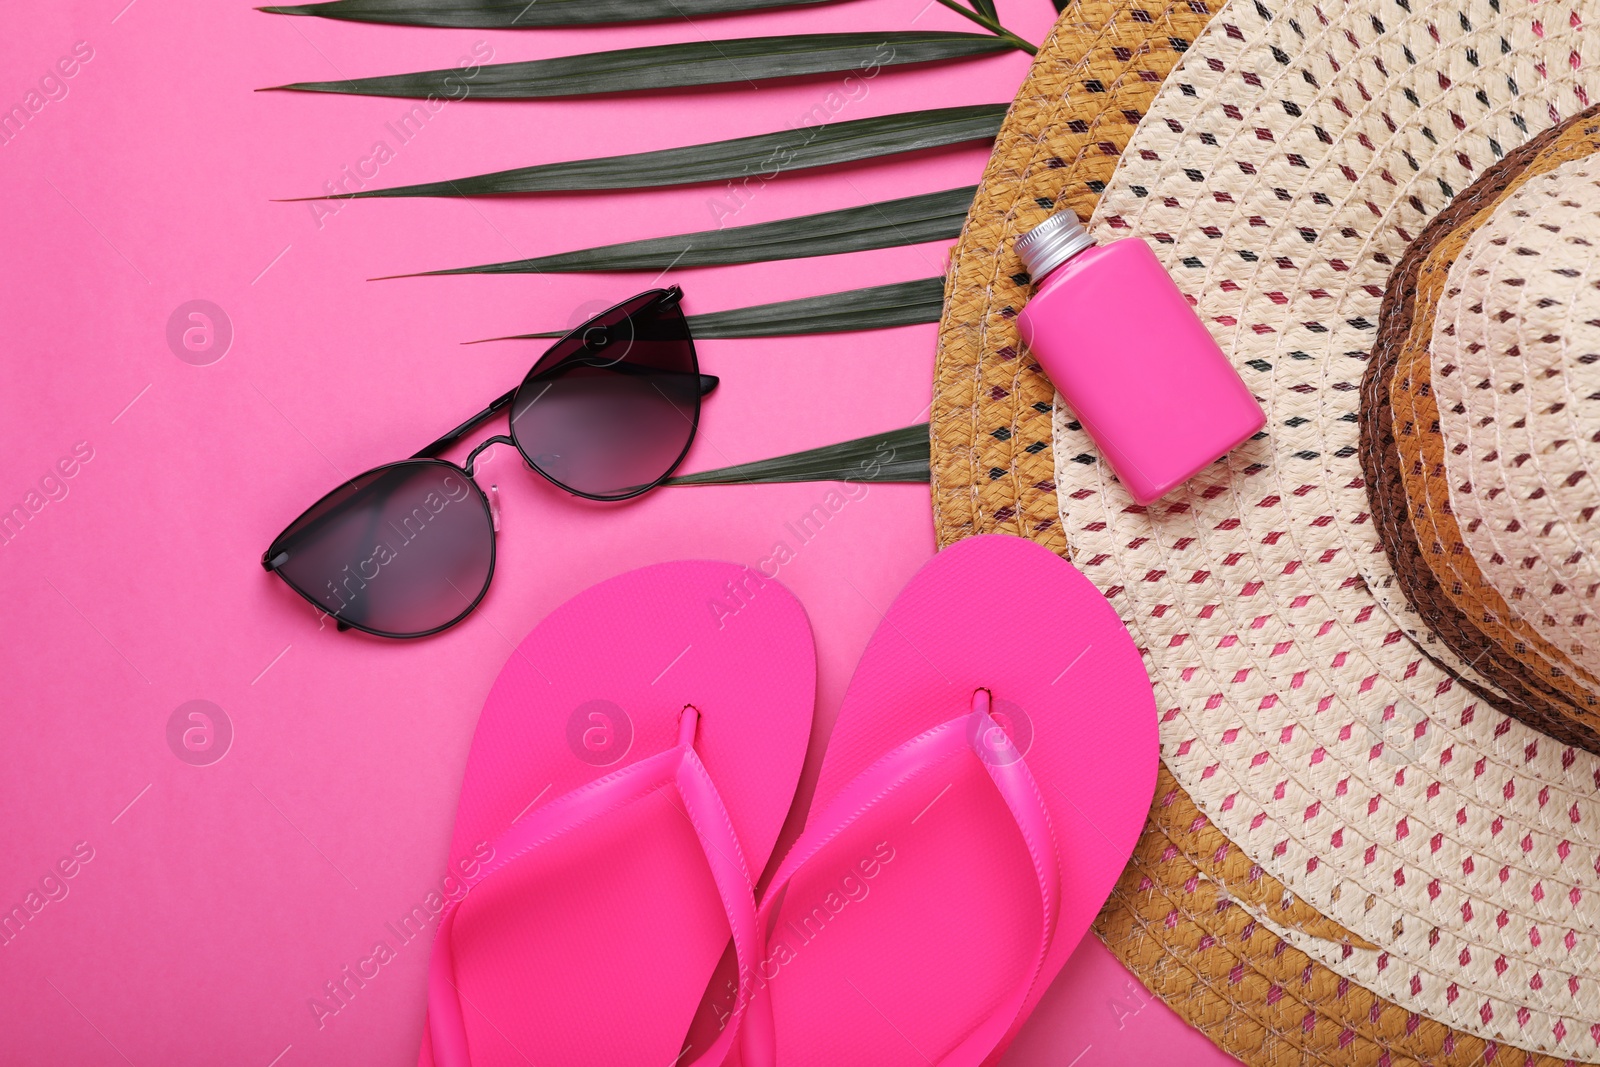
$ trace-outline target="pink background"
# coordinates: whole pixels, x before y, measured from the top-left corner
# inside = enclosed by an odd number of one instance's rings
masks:
[[[0,552],[7,751],[0,780],[0,910],[10,911],[81,841],[94,856],[0,953],[0,1064],[412,1064],[423,1020],[425,946],[409,946],[320,1030],[307,1002],[440,881],[466,751],[480,704],[511,645],[551,608],[594,581],[653,561],[693,556],[757,562],[824,493],[824,485],[665,489],[627,507],[587,507],[552,490],[498,448],[483,469],[501,488],[504,516],[496,584],[472,619],[436,639],[402,644],[319,628],[311,609],[257,566],[262,547],[301,509],[344,477],[411,452],[517,381],[539,349],[527,342],[461,347],[466,339],[558,326],[653,283],[650,275],[466,277],[367,282],[368,276],[479,263],[715,226],[710,189],[492,201],[362,201],[330,214],[270,198],[313,194],[386,141],[394,153],[375,185],[766,132],[795,123],[840,80],[608,100],[450,103],[404,146],[387,128],[411,102],[251,91],[265,85],[451,66],[482,40],[500,61],[711,37],[880,28],[969,29],[959,17],[927,0],[861,0],[807,11],[635,28],[517,32],[391,28],[262,15],[241,1],[77,0],[11,12],[0,46],[0,107],[10,108],[82,40],[94,54],[0,151],[4,384],[0,391],[0,511],[21,503],[80,441],[94,454]],[[933,326],[865,334],[701,344],[703,366],[722,378],[685,471],[742,462],[924,421],[928,412]],[[807,607],[816,632],[821,670],[812,772],[856,657],[895,591],[934,549],[925,486],[875,486],[839,514],[780,574]],[[1011,1064],[1111,1064],[1158,1058],[1224,1062],[1091,941],[1081,949],[1008,1059]],[[692,313],[941,273],[944,248],[925,246],[818,260],[675,273]],[[970,146],[900,162],[778,179],[727,222],[742,224],[973,183],[986,153]],[[836,119],[1010,98],[1028,57],[1008,54],[925,71],[886,71]],[[209,367],[178,360],[165,342],[168,315],[195,297],[221,305],[236,331],[230,351]],[[236,731],[230,752],[211,767],[180,763],[165,739],[173,709],[194,698],[219,704]],[[1002,0],[1005,22],[1039,41],[1054,17],[1046,0]]]

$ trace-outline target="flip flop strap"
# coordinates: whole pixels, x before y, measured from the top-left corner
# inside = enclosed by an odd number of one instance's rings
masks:
[[[1038,884],[1042,913],[1040,943],[1031,965],[1002,1003],[939,1061],[938,1067],[969,1067],[980,1062],[1014,1028],[1052,945],[1059,908],[1059,864],[1047,809],[1036,782],[1015,744],[991,716],[987,690],[977,691],[972,712],[940,724],[896,748],[858,775],[823,809],[811,819],[777,871],[757,913],[757,923],[764,940],[776,918],[790,880],[807,862],[896,790],[965,750],[978,757],[1005,803],[1027,848]],[[750,996],[741,1034],[744,1067],[775,1067],[776,1037],[770,996]]]
[[[719,792],[693,747],[698,712],[687,707],[681,720],[678,746],[595,780],[526,814],[494,841],[494,859],[481,868],[462,896],[451,901],[441,915],[429,966],[428,1013],[430,1037],[435,1067],[471,1067],[466,1032],[451,943],[457,910],[475,886],[547,843],[670,785],[680,796],[714,880],[730,927],[741,974],[748,971],[760,956],[752,883],[733,826]],[[731,1050],[747,1001],[742,982],[731,1014],[716,1042],[684,1067],[715,1067]]]

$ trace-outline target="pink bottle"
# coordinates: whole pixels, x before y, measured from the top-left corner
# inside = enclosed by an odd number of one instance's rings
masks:
[[[1124,485],[1140,505],[1153,502],[1259,431],[1266,420],[1258,404],[1144,240],[1124,239],[1099,247],[1071,210],[1063,210],[1017,240],[1016,250],[1039,287],[1017,320],[1022,338]]]

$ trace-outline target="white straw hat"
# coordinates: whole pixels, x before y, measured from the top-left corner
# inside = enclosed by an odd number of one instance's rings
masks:
[[[1600,123],[1570,126],[1540,142],[1554,157],[1512,150],[1590,104],[1600,50],[1583,25],[1600,22],[1600,4],[1493,0],[1427,5],[1415,0],[1330,4],[1234,0],[1192,45],[1132,137],[1089,227],[1100,239],[1147,238],[1268,412],[1267,432],[1153,507],[1136,507],[1059,403],[1054,434],[1057,504],[1070,556],[1111,598],[1146,655],[1163,717],[1163,759],[1177,786],[1253,868],[1351,935],[1332,939],[1262,913],[1253,918],[1305,958],[1305,1033],[1312,1034],[1341,980],[1402,1009],[1409,1021],[1388,1040],[1370,1034],[1349,1060],[1327,1042],[1274,1038],[1314,1062],[1382,1062],[1392,1054],[1439,1062],[1490,1060],[1507,1046],[1576,1061],[1600,1058],[1600,741],[1596,741],[1595,487],[1586,470],[1597,450],[1600,331],[1600,218],[1588,164],[1559,162],[1594,152]],[[1395,398],[1387,436],[1375,428],[1393,393],[1422,391],[1419,377],[1382,376],[1372,355],[1381,324],[1428,368],[1440,426],[1407,424]],[[1427,226],[1418,253],[1466,250],[1433,260],[1447,280],[1418,345],[1422,298],[1396,290],[1391,274]],[[1431,533],[1433,517],[1451,516],[1461,543],[1417,542],[1441,598],[1411,599],[1422,582],[1391,562],[1396,524]],[[1460,589],[1440,556],[1477,563],[1478,584]],[[1421,439],[1438,437],[1442,471],[1429,471]],[[1384,467],[1383,449],[1392,446],[1423,469]],[[1368,483],[1392,469],[1404,491]],[[1493,619],[1481,611],[1489,592],[1504,600]],[[1459,192],[1486,183],[1437,222]]]

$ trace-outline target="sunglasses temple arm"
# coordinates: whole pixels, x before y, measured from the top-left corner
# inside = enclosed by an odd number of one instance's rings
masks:
[[[507,407],[515,397],[518,389],[514,388],[492,401],[489,406],[472,416],[460,425],[437,440],[431,443],[414,455],[412,459],[435,458],[441,453],[462,439],[473,430]]]

